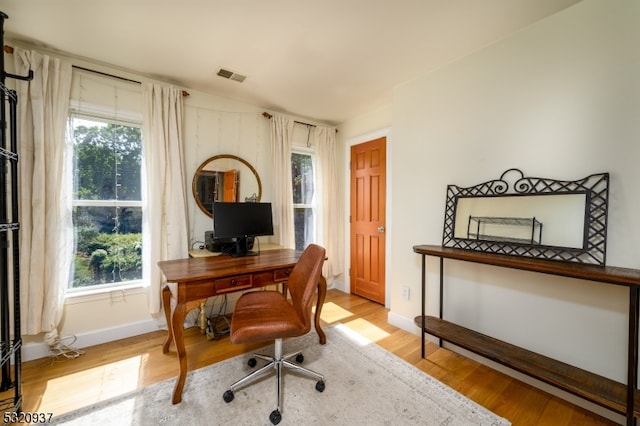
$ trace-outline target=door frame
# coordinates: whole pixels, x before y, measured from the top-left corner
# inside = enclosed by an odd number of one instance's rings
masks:
[[[346,140],[344,155],[345,161],[344,165],[345,175],[345,233],[345,261],[346,269],[344,273],[345,279],[345,292],[351,293],[350,272],[349,274],[350,262],[350,223],[349,219],[350,211],[351,186],[350,175],[350,161],[351,147],[366,142],[384,137],[386,138],[386,191],[385,220],[385,298],[385,307],[389,308],[390,304],[389,278],[390,274],[390,245],[393,229],[389,225],[392,221],[391,211],[390,207],[392,198],[392,194],[390,182],[391,170],[391,127],[388,127],[351,138]]]

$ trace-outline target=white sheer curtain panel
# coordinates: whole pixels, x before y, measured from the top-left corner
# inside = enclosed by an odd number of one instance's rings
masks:
[[[145,239],[143,243],[143,254],[147,268],[143,272],[145,280],[149,282],[149,311],[154,314],[161,312],[161,289],[164,279],[157,265],[158,261],[188,257],[188,227],[186,207],[183,124],[183,104],[182,91],[177,88],[148,83],[143,86],[144,104],[144,124],[143,131],[145,182],[147,199],[146,208],[143,214],[143,223]]]
[[[291,167],[291,152],[294,124],[294,120],[286,116],[278,115],[273,115],[271,119],[271,137],[273,160],[273,199],[272,204],[273,210],[274,232],[275,243],[285,248],[295,248],[295,234],[293,212],[293,201]]]
[[[333,280],[344,272],[344,244],[343,191],[343,186],[338,183],[338,170],[336,129],[332,127],[316,126],[312,134],[312,142],[317,159],[319,187],[321,194],[321,214],[322,222],[320,229],[322,233],[320,243],[326,248],[327,256],[323,269],[323,276],[327,279],[328,285],[332,284]]]
[[[71,65],[37,52],[15,48],[14,52],[17,75],[27,75],[29,68],[35,73],[32,81],[17,81],[19,158],[20,254],[21,317],[24,334],[33,335],[45,332],[45,341],[50,345],[54,344],[58,335],[57,329],[62,315],[65,290],[69,281],[73,251],[73,232],[71,210],[71,171],[65,167],[67,153],[65,136],[68,113],[72,70]]]

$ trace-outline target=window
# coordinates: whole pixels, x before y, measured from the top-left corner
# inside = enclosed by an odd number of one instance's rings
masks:
[[[315,241],[315,224],[313,204],[315,188],[314,181],[314,159],[311,153],[305,152],[293,152],[291,157],[292,169],[292,181],[294,213],[295,243],[296,250],[302,250],[309,244]]]
[[[70,118],[70,132],[73,149],[73,220],[75,248],[74,268],[68,289],[98,288],[142,279],[142,187],[141,182],[142,142],[140,125],[113,121],[74,114]]]

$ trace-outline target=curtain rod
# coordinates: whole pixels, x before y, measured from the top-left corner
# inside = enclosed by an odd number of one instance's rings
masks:
[[[72,65],[72,69],[73,68],[105,76],[137,84],[143,84],[139,81],[135,80],[115,75],[104,72],[91,69],[76,65]],[[3,49],[5,53],[10,54],[14,54],[14,48],[8,45],[4,45]],[[183,96],[189,96],[189,93],[183,90],[182,93]]]
[[[317,125],[294,120],[294,124],[295,123],[303,125],[310,127],[317,127]],[[270,114],[267,112],[263,112],[262,114],[264,118],[270,119],[272,118],[272,114]],[[335,131],[338,132],[338,130],[336,127]]]
[[[143,84],[139,81],[123,77],[100,71],[95,70],[80,66],[76,65],[72,65],[72,68],[84,71],[90,72],[96,74],[113,78],[128,82],[134,83],[137,84]]]
[[[139,81],[112,74],[104,72],[91,69],[76,65],[72,65],[73,68],[105,76],[137,84],[143,84]],[[181,93],[185,97],[190,95],[188,92],[183,90]]]
[[[302,122],[295,120],[294,119],[294,123],[296,123],[307,126],[312,127],[317,127],[316,125],[308,123]],[[272,118],[272,114],[266,113],[268,112],[263,112],[262,114],[265,118],[270,119]]]

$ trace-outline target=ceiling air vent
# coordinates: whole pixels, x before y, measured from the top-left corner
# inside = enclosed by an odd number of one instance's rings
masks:
[[[229,79],[239,82],[243,82],[246,78],[246,76],[242,75],[226,69],[221,68],[217,73],[218,76]]]

